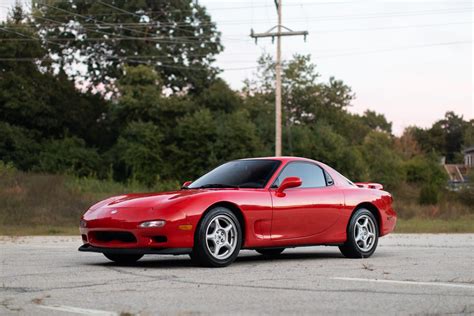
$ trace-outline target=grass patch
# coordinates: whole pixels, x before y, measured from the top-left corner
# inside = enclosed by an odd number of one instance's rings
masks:
[[[474,216],[471,215],[456,219],[449,219],[449,220],[433,218],[420,218],[416,217],[409,219],[399,219],[396,226],[395,233],[474,233]]]
[[[0,170],[0,235],[4,234],[23,235],[30,233],[35,235],[40,234],[46,234],[50,235],[67,233],[71,231],[70,227],[75,227],[75,234],[81,216],[90,206],[103,199],[124,193],[145,192],[150,191],[145,187],[134,184],[126,184],[105,180],[99,180],[91,178],[76,178],[71,176],[36,173],[29,173],[8,169]]]
[[[35,226],[20,226],[4,225],[0,225],[0,235],[9,236],[44,236],[48,235],[52,236],[57,235],[74,235],[79,236],[79,230],[78,226],[47,226],[43,225]]]

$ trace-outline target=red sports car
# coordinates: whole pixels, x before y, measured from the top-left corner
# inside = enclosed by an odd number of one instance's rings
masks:
[[[120,263],[133,263],[146,254],[189,254],[194,261],[201,265],[216,267],[227,266],[233,262],[241,249],[254,249],[265,256],[277,256],[286,248],[313,245],[331,245],[338,246],[343,255],[350,258],[363,258],[371,256],[377,247],[378,238],[393,231],[396,223],[396,212],[392,209],[392,196],[383,190],[382,185],[373,183],[354,183],[327,165],[310,159],[291,157],[269,157],[237,160],[223,164],[193,182],[186,182],[180,190],[162,193],[130,194],[112,197],[94,205],[85,213],[80,222],[80,229],[84,243],[78,250],[103,253],[108,259]]]

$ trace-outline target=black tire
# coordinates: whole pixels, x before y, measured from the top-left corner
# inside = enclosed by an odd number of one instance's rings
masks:
[[[256,249],[257,252],[265,256],[270,257],[274,257],[279,255],[286,249],[284,248],[266,248],[268,249],[263,248],[261,249]]]
[[[224,207],[217,207],[210,210],[201,220],[196,232],[193,253],[189,255],[193,261],[199,265],[210,267],[224,267],[229,265],[234,262],[238,255],[242,245],[242,230],[239,221],[233,212]],[[216,250],[216,241],[213,239],[207,239],[208,231],[214,230],[215,228],[215,234],[221,233],[225,235],[226,242],[233,245],[233,249],[231,249],[221,245],[217,251],[217,256],[224,256],[224,258],[217,258],[216,255],[210,252]],[[222,221],[227,224],[227,220],[234,228],[230,228],[229,232],[224,232],[223,229],[228,226],[217,228],[214,226],[216,221],[222,225]],[[224,253],[220,255],[220,250],[223,249]]]
[[[119,264],[132,264],[134,263],[143,257],[143,255],[137,254],[138,255],[132,254],[110,254],[104,253],[104,256],[110,260],[115,262]]]
[[[378,243],[379,231],[378,223],[374,215],[366,209],[360,208],[354,212],[349,222],[347,229],[347,241],[341,246],[338,247],[343,255],[348,258],[368,258],[375,252]],[[364,230],[357,225],[357,224],[361,222],[363,223],[365,219],[368,219],[367,223],[372,225]],[[357,234],[362,233],[362,239],[358,239]],[[370,248],[363,246],[371,242]],[[365,242],[362,240],[365,235]],[[373,233],[373,237],[369,235]]]

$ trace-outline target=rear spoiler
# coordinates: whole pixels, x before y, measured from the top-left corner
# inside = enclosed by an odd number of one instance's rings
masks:
[[[360,182],[354,184],[361,188],[374,189],[383,190],[383,185],[378,183]]]

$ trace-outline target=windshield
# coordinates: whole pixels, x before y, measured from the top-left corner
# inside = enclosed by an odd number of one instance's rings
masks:
[[[281,162],[277,160],[269,160],[259,159],[257,160],[238,160],[229,162],[222,165],[207,173],[187,187],[190,188],[230,188],[234,187],[245,188],[264,188],[266,184],[269,180]]]

